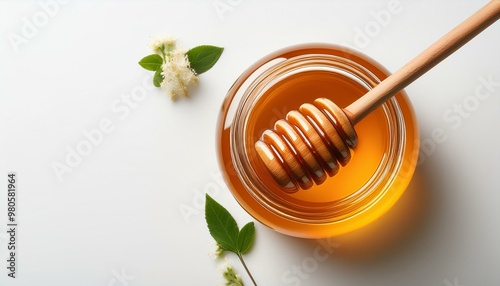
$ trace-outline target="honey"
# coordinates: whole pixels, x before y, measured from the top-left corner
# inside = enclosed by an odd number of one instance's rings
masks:
[[[418,153],[418,130],[411,105],[405,94],[401,92],[387,103],[373,112],[355,126],[358,137],[358,144],[351,152],[351,161],[334,176],[327,179],[324,183],[292,193],[286,192],[275,181],[256,153],[254,144],[266,129],[272,129],[277,120],[284,119],[287,112],[298,109],[302,103],[311,103],[319,97],[328,98],[343,108],[356,100],[388,75],[386,70],[370,58],[347,48],[323,44],[310,44],[286,48],[267,56],[245,71],[237,80],[228,93],[219,118],[217,139],[219,162],[229,188],[242,207],[256,219],[269,227],[286,234],[306,238],[319,238],[338,235],[358,229],[371,222],[387,211],[399,198],[409,183],[414,170]]]

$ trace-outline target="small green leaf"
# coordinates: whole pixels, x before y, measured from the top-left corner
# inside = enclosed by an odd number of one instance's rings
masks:
[[[223,48],[209,45],[201,45],[203,46],[198,46],[191,49],[187,52],[187,55],[190,63],[190,67],[197,73],[195,74],[201,74],[207,71],[214,66],[220,57],[224,49]]]
[[[152,54],[142,58],[139,62],[139,63],[144,69],[152,71],[156,71],[160,69],[163,62],[163,60],[161,56],[157,54]]]
[[[161,68],[157,70],[156,71],[153,78],[153,83],[155,87],[160,87],[161,84],[164,79],[161,73],[162,72]]]
[[[205,216],[208,228],[211,235],[220,246],[225,250],[233,252],[238,254],[238,242],[239,230],[236,221],[226,209],[214,200],[207,194],[206,196],[205,211]]]
[[[241,254],[244,254],[249,251],[253,243],[255,235],[255,229],[254,224],[253,222],[249,222],[241,229],[238,235],[238,249]]]

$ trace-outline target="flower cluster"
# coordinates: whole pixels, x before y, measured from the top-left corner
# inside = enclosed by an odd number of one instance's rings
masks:
[[[188,96],[188,87],[193,84],[197,84],[198,78],[194,70],[190,68],[190,63],[186,54],[186,51],[180,49],[176,49],[176,42],[174,38],[168,37],[154,38],[150,45],[151,49],[155,52],[160,52],[163,59],[163,63],[161,66],[161,75],[163,79],[161,86],[165,92],[173,101],[180,97]]]
[[[174,50],[174,49],[176,45],[176,40],[174,37],[168,36],[163,36],[159,37],[153,37],[150,43],[150,49],[154,52],[170,51]]]
[[[221,264],[219,269],[222,270],[222,276],[225,280],[223,285],[228,286],[244,286],[244,284],[241,277],[235,270],[232,266],[230,261],[226,258],[224,258],[224,262]],[[217,243],[215,243],[215,249],[214,251],[210,253],[210,255],[215,257],[215,259],[220,259],[224,257],[225,252],[223,248]]]
[[[214,251],[210,253],[210,255],[215,257],[216,259],[221,258],[222,258],[224,254],[224,249],[219,245],[221,244],[215,243],[215,249]]]
[[[224,49],[220,47],[208,45],[203,45],[195,47],[187,51],[177,48],[175,38],[169,37],[156,37],[151,40],[150,47],[154,53],[143,58],[138,62],[143,68],[150,71],[154,71],[153,84],[157,87],[163,88],[167,96],[174,100],[180,97],[188,96],[188,87],[198,83],[198,75],[207,71],[213,67],[220,57]]]
[[[224,285],[229,286],[244,286],[243,282],[240,275],[236,273],[234,269],[227,259],[223,268],[223,276],[226,281]]]
[[[188,96],[188,86],[192,84],[197,84],[198,78],[195,73],[190,67],[190,64],[184,51],[179,50],[175,50],[167,56],[166,62],[162,66],[162,72],[161,74],[164,79],[161,85],[167,95],[171,97],[172,100],[174,100],[181,96]]]

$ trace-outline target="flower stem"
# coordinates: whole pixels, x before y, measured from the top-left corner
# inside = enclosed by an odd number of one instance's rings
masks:
[[[237,254],[238,257],[245,269],[250,278],[254,285],[254,286],[258,286],[257,285],[254,279],[245,263],[241,254]]]
[[[165,62],[166,64],[166,55],[164,51],[164,46],[160,49],[162,56],[164,64]]]

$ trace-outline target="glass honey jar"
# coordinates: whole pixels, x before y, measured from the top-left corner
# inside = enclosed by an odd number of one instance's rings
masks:
[[[302,103],[311,103],[317,98],[328,98],[343,109],[388,76],[389,72],[374,60],[352,49],[335,45],[318,43],[298,45],[282,49],[264,57],[245,70],[231,87],[223,103],[217,126],[217,151],[219,164],[228,187],[240,205],[259,222],[281,233],[302,238],[322,238],[341,235],[363,227],[375,220],[390,209],[404,192],[410,181],[416,166],[419,147],[419,132],[412,105],[403,90],[369,115],[355,126],[359,142],[352,151],[350,162],[335,175],[324,182],[309,189],[290,193],[285,191],[275,181],[256,153],[254,145],[265,129],[272,129],[276,121],[284,118],[289,111],[297,110]]]

